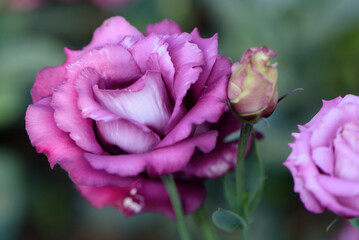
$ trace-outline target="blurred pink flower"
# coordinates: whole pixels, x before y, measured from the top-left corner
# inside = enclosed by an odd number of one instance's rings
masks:
[[[22,11],[29,10],[36,8],[44,4],[50,0],[5,0],[6,5],[11,9],[18,11]],[[91,1],[97,5],[103,8],[110,8],[122,5],[123,4],[134,0],[89,0]],[[81,0],[56,0],[56,1],[69,3],[73,2],[77,2]]]
[[[343,217],[350,218],[359,216],[359,97],[351,95],[347,95],[343,98],[339,97],[329,101],[323,101],[323,106],[310,122],[303,126],[299,126],[299,133],[293,133],[294,142],[288,145],[293,149],[284,165],[289,168],[293,176],[295,185],[294,190],[299,193],[302,201],[308,210],[317,213],[321,213],[326,208]]]
[[[114,17],[107,20],[95,32],[91,42],[80,51],[65,49],[67,60],[60,66],[45,68],[39,72],[31,92],[34,104],[29,105],[26,116],[26,128],[32,143],[38,151],[46,154],[52,167],[57,163],[67,172],[82,194],[96,207],[111,205],[129,215],[147,211],[154,211],[173,216],[172,208],[164,187],[159,179],[159,175],[174,173],[178,184],[185,212],[193,212],[202,202],[205,195],[202,179],[217,177],[234,168],[236,163],[236,142],[224,143],[223,139],[229,134],[239,128],[240,124],[226,110],[225,100],[231,63],[217,52],[217,35],[207,39],[201,37],[196,28],[190,33],[183,32],[175,22],[167,20],[147,26],[146,34],[143,34],[121,17]]]

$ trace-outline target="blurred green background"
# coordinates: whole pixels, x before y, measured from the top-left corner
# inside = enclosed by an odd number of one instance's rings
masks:
[[[169,18],[179,23],[184,31],[190,31],[197,26],[202,36],[207,37],[219,32],[219,52],[234,61],[238,60],[248,47],[265,45],[277,51],[278,57],[272,60],[278,62],[279,75],[278,88],[281,95],[295,88],[302,87],[304,91],[296,93],[280,103],[274,114],[269,119],[270,129],[262,122],[257,126],[265,135],[265,139],[259,143],[260,153],[265,164],[267,178],[264,195],[254,218],[253,239],[264,240],[311,240],[332,239],[340,229],[342,221],[337,222],[327,233],[325,228],[337,217],[331,213],[316,215],[305,210],[298,197],[293,191],[293,182],[288,170],[281,165],[291,151],[287,145],[292,139],[290,133],[298,130],[296,125],[308,122],[321,106],[321,99],[330,99],[347,94],[357,94],[359,87],[359,1],[355,0],[166,0],[137,0],[109,9],[100,8],[89,1],[70,3],[51,1],[35,9],[17,10],[9,8],[9,0],[0,0],[0,240],[25,239],[178,239],[175,226],[167,217],[149,213],[125,219],[122,214],[110,208],[97,210],[79,196],[66,174],[58,166],[52,171],[44,155],[37,154],[28,139],[24,126],[24,116],[27,105],[31,103],[30,90],[38,71],[45,66],[60,65],[65,59],[64,46],[74,49],[80,49],[90,41],[94,30],[106,19],[115,15],[121,15],[143,32],[147,24],[160,21],[164,18]],[[213,200],[206,202],[206,211],[210,214],[219,206],[225,207],[222,196],[221,180],[212,180],[207,183],[209,197]],[[218,230],[219,239],[239,239]],[[188,219],[192,232],[198,231],[193,221]]]

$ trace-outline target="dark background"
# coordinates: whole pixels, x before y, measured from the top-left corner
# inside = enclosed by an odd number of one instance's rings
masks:
[[[260,153],[265,164],[267,178],[264,195],[255,216],[253,228],[253,239],[264,240],[312,240],[331,239],[339,230],[344,221],[339,221],[326,233],[326,228],[337,216],[328,212],[319,216],[305,210],[297,195],[293,191],[293,183],[290,173],[282,164],[291,151],[287,144],[292,141],[291,132],[297,131],[296,125],[308,122],[321,106],[321,99],[330,99],[347,94],[357,94],[359,87],[359,1],[353,0],[197,0],[135,0],[127,4],[105,10],[88,1],[73,3],[49,2],[35,9],[17,10],[8,7],[9,0],[0,0],[0,239],[106,239],[178,239],[174,223],[164,216],[148,213],[125,219],[122,214],[110,208],[96,209],[79,196],[65,172],[57,166],[53,171],[44,156],[36,153],[29,141],[24,126],[24,117],[27,105],[31,103],[30,90],[38,71],[45,66],[60,65],[65,59],[64,46],[74,49],[80,49],[90,41],[94,30],[106,19],[115,15],[122,15],[133,25],[143,32],[148,23],[154,23],[169,18],[179,23],[184,31],[190,31],[197,26],[202,36],[209,37],[219,32],[219,52],[235,61],[239,60],[244,51],[249,47],[266,45],[277,52],[278,56],[272,62],[277,61],[279,73],[278,87],[280,95],[300,86],[306,90],[294,94],[281,103],[273,115],[269,118],[270,128],[259,122],[258,127],[265,135],[265,139],[259,143]],[[210,214],[219,206],[223,206],[221,180],[212,180],[207,183],[210,200],[206,202],[206,211]],[[239,239],[231,235],[217,230],[220,239]],[[198,232],[194,223],[189,217],[188,222],[193,232]]]

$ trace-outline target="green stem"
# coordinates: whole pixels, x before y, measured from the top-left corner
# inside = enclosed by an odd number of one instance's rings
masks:
[[[239,203],[239,212],[238,212],[241,217],[242,215],[246,222],[248,227],[243,229],[241,233],[242,233],[242,240],[248,240],[250,239],[249,232],[250,232],[249,225],[249,220],[245,210],[245,201],[244,178],[244,168],[245,154],[249,137],[251,133],[252,127],[253,129],[253,124],[248,122],[243,122],[241,128],[240,136],[238,142],[237,158],[236,173],[236,186],[237,200]]]
[[[236,176],[236,186],[237,198],[239,202],[239,214],[244,217],[247,222],[247,219],[245,215],[244,206],[245,195],[244,188],[244,167],[245,155],[247,144],[253,125],[252,123],[244,122],[241,127],[240,138],[239,136],[237,155]]]
[[[245,227],[241,232],[242,234],[242,239],[240,240],[249,240],[250,238],[250,233],[249,233],[250,231],[249,224],[246,229]]]
[[[182,208],[182,206],[181,202],[175,182],[173,177],[171,173],[166,175],[161,175],[161,179],[165,186],[170,197],[171,202],[173,207],[176,218],[177,226],[179,234],[182,240],[190,240],[190,238],[188,230],[186,226]]]
[[[204,211],[203,206],[201,206],[198,210],[194,212],[193,216],[195,221],[199,227],[201,231],[204,238],[204,239],[209,240],[217,240],[217,239],[208,221],[208,219]]]

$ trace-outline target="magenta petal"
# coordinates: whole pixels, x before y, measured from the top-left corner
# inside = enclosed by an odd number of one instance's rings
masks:
[[[124,178],[101,171],[92,168],[84,158],[82,149],[78,148],[71,138],[64,132],[57,128],[53,118],[53,110],[50,106],[51,98],[44,98],[38,102],[29,106],[26,115],[26,129],[30,138],[32,145],[34,145],[39,153],[43,153],[47,155],[51,167],[58,164],[69,173],[70,178],[77,184],[100,186],[108,184],[115,184],[121,186],[128,185],[136,179],[134,178]]]
[[[182,140],[189,136],[192,131],[192,126],[201,124],[205,122],[209,122],[214,123],[218,121],[222,115],[226,108],[225,102],[221,102],[226,99],[227,89],[227,84],[228,80],[226,76],[223,76],[221,80],[206,89],[203,93],[203,95],[184,117],[181,120],[166,136],[159,145],[161,147],[171,145],[174,143]]]
[[[181,27],[175,22],[167,19],[164,19],[164,20],[158,23],[154,24],[148,24],[146,30],[146,35],[148,35],[152,33],[154,33],[166,35],[178,34],[182,33]]]
[[[97,83],[101,77],[94,69],[90,68],[86,68],[79,73],[75,84],[75,88],[78,94],[78,106],[81,111],[82,117],[86,118],[90,118],[94,120],[102,120],[109,121],[113,120],[118,119],[118,116],[102,106],[94,99],[93,92],[93,86],[97,84]]]
[[[123,212],[126,217],[143,212],[155,212],[164,214],[174,219],[174,215],[172,206],[166,190],[163,184],[160,181],[141,179],[127,187],[108,186],[100,187],[95,187],[75,186],[85,198],[95,207],[99,208],[110,205],[122,212]],[[180,181],[176,181],[177,186],[181,197],[183,209],[185,214],[188,214],[196,210],[202,203],[205,197],[205,189],[202,184],[194,183],[188,183]]]
[[[95,86],[93,90],[96,98],[100,104],[121,118],[130,119],[147,126],[153,129],[159,133],[163,133],[164,128],[167,124],[170,114],[172,108],[169,101],[166,89],[161,77],[161,74],[157,72],[147,72],[142,78],[129,87],[121,90],[103,90]]]
[[[111,88],[120,87],[117,85],[126,85],[130,84],[135,80],[142,76],[141,72],[130,52],[123,47],[119,45],[105,45],[98,49],[93,49],[81,55],[77,60],[77,61],[67,66],[67,74],[66,76],[69,82],[74,83],[77,79],[80,72],[87,68],[91,68],[101,76],[101,84],[103,88]]]
[[[35,83],[34,84],[31,90],[31,94],[33,99],[34,104],[35,103],[43,98],[47,97],[52,95],[53,91],[54,88],[59,85],[63,82],[65,81],[65,75],[66,71],[63,63],[62,65],[54,67],[48,67],[44,68],[40,71],[36,77]]]
[[[187,166],[182,172],[193,175],[197,177],[206,178],[214,178],[218,177],[231,170],[236,166],[236,160],[237,148],[235,143],[233,144],[222,144],[221,146],[217,146],[214,151],[210,152],[211,153],[195,156],[194,158]]]
[[[52,106],[55,110],[54,118],[59,128],[64,131],[70,133],[70,137],[75,141],[78,146],[89,152],[97,153],[101,153],[102,149],[97,143],[93,130],[92,121],[81,116],[81,111],[78,107],[78,94],[75,90],[75,81],[85,78],[80,73],[89,68],[103,78],[106,83],[111,85],[112,80],[121,80],[124,84],[132,80],[140,75],[140,71],[129,52],[121,46],[113,45],[108,45],[98,50],[95,49],[82,55],[77,62],[67,66],[67,81],[54,90],[52,101]],[[81,106],[83,109],[88,107],[92,114],[102,115],[93,111],[91,101],[85,101],[90,105]],[[91,76],[91,81],[95,81],[94,76],[90,74],[84,76]],[[86,99],[91,100],[91,98]]]
[[[192,31],[191,35],[193,38],[191,42],[195,43],[202,51],[204,55],[205,64],[202,67],[203,70],[200,75],[198,80],[194,85],[192,89],[193,89],[193,93],[196,99],[199,97],[202,91],[206,86],[206,82],[211,72],[212,68],[216,61],[217,56],[218,42],[218,38],[217,34],[210,38],[209,39],[201,38],[197,28]]]
[[[101,154],[103,151],[101,147],[97,142],[93,129],[92,120],[82,118],[82,117],[77,106],[76,97],[76,93],[69,82],[65,82],[67,83],[58,86],[55,90],[53,95],[51,104],[55,111],[54,118],[58,128],[66,132],[69,132],[69,136],[75,141],[78,146],[87,151],[99,154]]]
[[[169,51],[176,70],[175,78],[173,85],[173,89],[175,101],[175,105],[168,125],[165,132],[169,132],[177,123],[180,118],[179,115],[182,115],[184,113],[183,108],[183,101],[184,97],[188,94],[188,91],[191,87],[191,85],[197,82],[201,72],[202,72],[202,67],[204,64],[204,57],[203,52],[199,49],[197,45],[189,42],[192,38],[192,36],[186,33],[184,33],[177,36],[173,36],[166,41],[169,43]]]
[[[149,151],[153,149],[160,140],[159,136],[157,135],[149,129],[144,127],[140,127],[126,120],[122,119],[107,122],[103,121],[97,121],[96,123],[99,134],[102,141],[107,144],[119,146],[118,147],[122,150],[128,153],[141,153]]]
[[[122,17],[118,16],[107,19],[99,28],[98,27],[94,33],[92,41],[83,50],[87,50],[100,47],[106,44],[115,44],[122,40],[126,36],[133,36],[137,39],[141,39],[143,36],[141,32],[140,32],[134,27],[130,24]]]
[[[94,168],[102,170],[105,170],[110,173],[122,176],[134,176],[144,171],[146,166],[150,174],[165,174],[180,171],[183,169],[190,160],[196,147],[203,152],[206,153],[210,152],[215,147],[217,135],[217,131],[210,131],[208,132],[167,147],[155,149],[151,152],[136,154],[105,156],[85,153],[85,157]]]
[[[175,70],[170,56],[167,49],[168,45],[162,37],[161,39],[158,35],[152,34],[140,40],[132,46],[130,50],[135,60],[143,73],[144,73],[148,70],[158,71],[162,73],[162,76],[167,87],[169,93],[173,94],[173,86]]]

